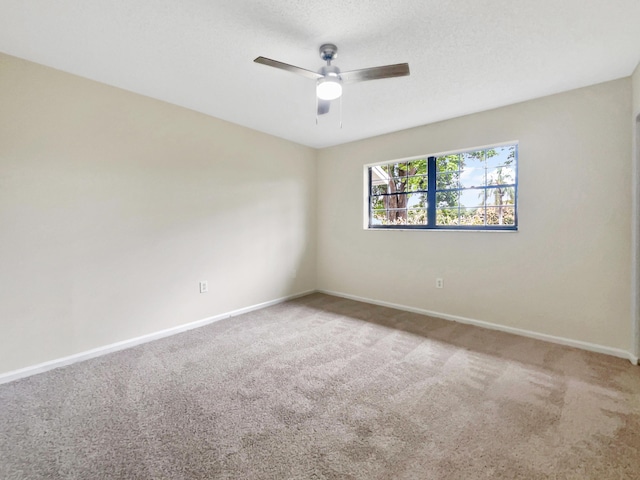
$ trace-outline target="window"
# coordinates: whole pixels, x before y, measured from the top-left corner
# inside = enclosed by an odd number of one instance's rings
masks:
[[[388,229],[448,229],[517,230],[517,143],[505,145],[396,161],[365,167],[368,178],[368,227]]]

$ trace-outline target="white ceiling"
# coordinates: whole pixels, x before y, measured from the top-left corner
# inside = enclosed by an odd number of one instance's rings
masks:
[[[267,0],[0,0],[0,51],[207,114],[312,147],[324,147],[446,119],[630,75],[640,60],[640,0],[327,0],[321,1]],[[343,128],[339,128],[338,108],[315,124],[315,81],[252,62],[260,55],[313,70],[323,66],[317,48],[326,41],[339,45],[337,64],[343,71],[408,61],[412,76],[346,85],[342,105]]]

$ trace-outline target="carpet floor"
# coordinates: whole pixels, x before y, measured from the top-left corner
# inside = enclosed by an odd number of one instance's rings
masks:
[[[640,479],[640,369],[623,360],[539,341],[315,293],[299,299],[229,319],[188,332],[0,386],[0,479],[29,479],[599,479]]]

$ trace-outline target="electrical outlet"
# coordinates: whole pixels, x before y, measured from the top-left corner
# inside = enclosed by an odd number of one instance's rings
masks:
[[[444,287],[444,283],[443,278],[436,278],[436,288],[441,289]]]
[[[200,281],[199,284],[199,289],[200,293],[207,293],[208,291],[208,282],[206,281]]]

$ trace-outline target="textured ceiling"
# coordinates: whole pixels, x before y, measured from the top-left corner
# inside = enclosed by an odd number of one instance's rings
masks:
[[[319,2],[292,0],[55,0],[0,0],[0,51],[101,82],[189,108],[283,138],[314,147],[324,147],[450,118],[630,75],[640,60],[640,0],[366,0],[326,0]],[[342,103],[343,128],[339,128],[338,107],[315,123],[315,81],[252,62],[260,55],[313,70],[323,66],[317,48],[327,41],[338,45],[339,57],[335,63],[344,71],[408,61],[412,76],[346,85]]]

